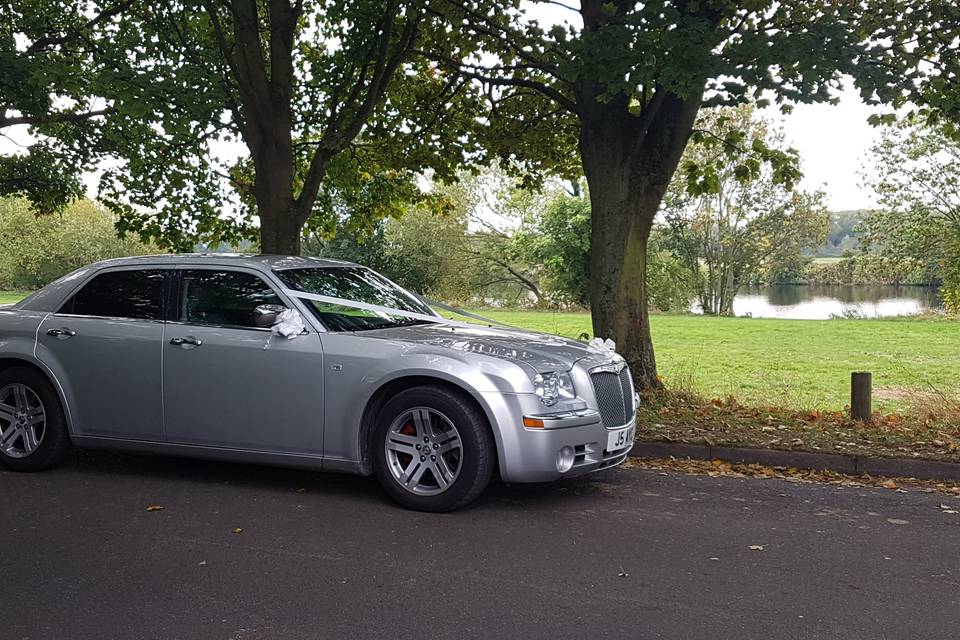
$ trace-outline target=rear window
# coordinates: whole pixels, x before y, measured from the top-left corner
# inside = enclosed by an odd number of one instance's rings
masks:
[[[156,320],[162,319],[162,304],[165,278],[168,270],[152,269],[150,270],[124,270],[107,272],[97,275],[68,300],[58,312],[66,314],[120,318]]]

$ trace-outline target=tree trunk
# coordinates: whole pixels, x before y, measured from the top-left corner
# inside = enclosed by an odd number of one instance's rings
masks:
[[[636,201],[609,198],[609,189],[596,189],[591,182],[592,225],[590,263],[591,273],[600,276],[591,278],[590,289],[593,330],[595,336],[614,339],[618,351],[627,360],[637,386],[643,388],[657,388],[662,386],[658,379],[650,329],[646,282],[647,255],[646,250],[653,219],[659,206],[659,199]]]
[[[289,209],[285,210],[265,210],[258,207],[260,223],[261,253],[265,254],[286,255],[299,255],[301,251],[301,244],[302,226],[294,212]]]
[[[648,115],[634,116],[629,110],[629,101],[604,102],[580,96],[586,112],[581,118],[580,151],[590,194],[592,226],[590,256],[591,277],[590,290],[594,335],[613,339],[629,365],[636,385],[641,388],[657,389],[663,386],[658,377],[650,330],[646,282],[647,242],[662,199],[688,140],[701,102],[702,91],[685,98],[666,92],[650,102]]]

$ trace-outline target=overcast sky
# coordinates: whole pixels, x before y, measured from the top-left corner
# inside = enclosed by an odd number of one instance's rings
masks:
[[[868,208],[876,205],[874,194],[862,186],[860,177],[872,146],[879,136],[878,129],[868,124],[867,119],[873,110],[862,103],[856,90],[846,90],[841,94],[839,104],[797,105],[791,114],[784,116],[772,108],[767,110],[766,116],[781,121],[789,144],[800,152],[804,177],[801,187],[810,190],[821,188],[826,192],[830,209],[835,211]]]

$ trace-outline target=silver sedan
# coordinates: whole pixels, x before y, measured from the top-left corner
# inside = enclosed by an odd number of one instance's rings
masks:
[[[36,471],[62,462],[71,445],[376,475],[387,493],[406,507],[430,511],[453,511],[477,498],[497,471],[505,482],[546,482],[613,466],[624,460],[634,440],[636,397],[625,361],[609,348],[541,334],[455,322],[439,317],[425,302],[369,269],[351,263],[298,257],[206,255],[165,255],[110,260],[79,269],[14,305],[0,308],[0,464],[11,470]]]

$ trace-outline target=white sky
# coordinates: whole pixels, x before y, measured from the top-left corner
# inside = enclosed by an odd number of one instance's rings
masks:
[[[827,195],[828,208],[835,211],[876,207],[875,195],[862,185],[860,174],[864,171],[871,147],[879,137],[879,130],[867,123],[867,119],[875,110],[862,103],[857,90],[847,89],[841,93],[839,104],[796,105],[792,114],[782,115],[774,108],[767,109],[765,114],[769,119],[780,121],[784,129],[787,144],[797,149],[800,153],[804,177],[800,187],[809,190],[822,189]]]

